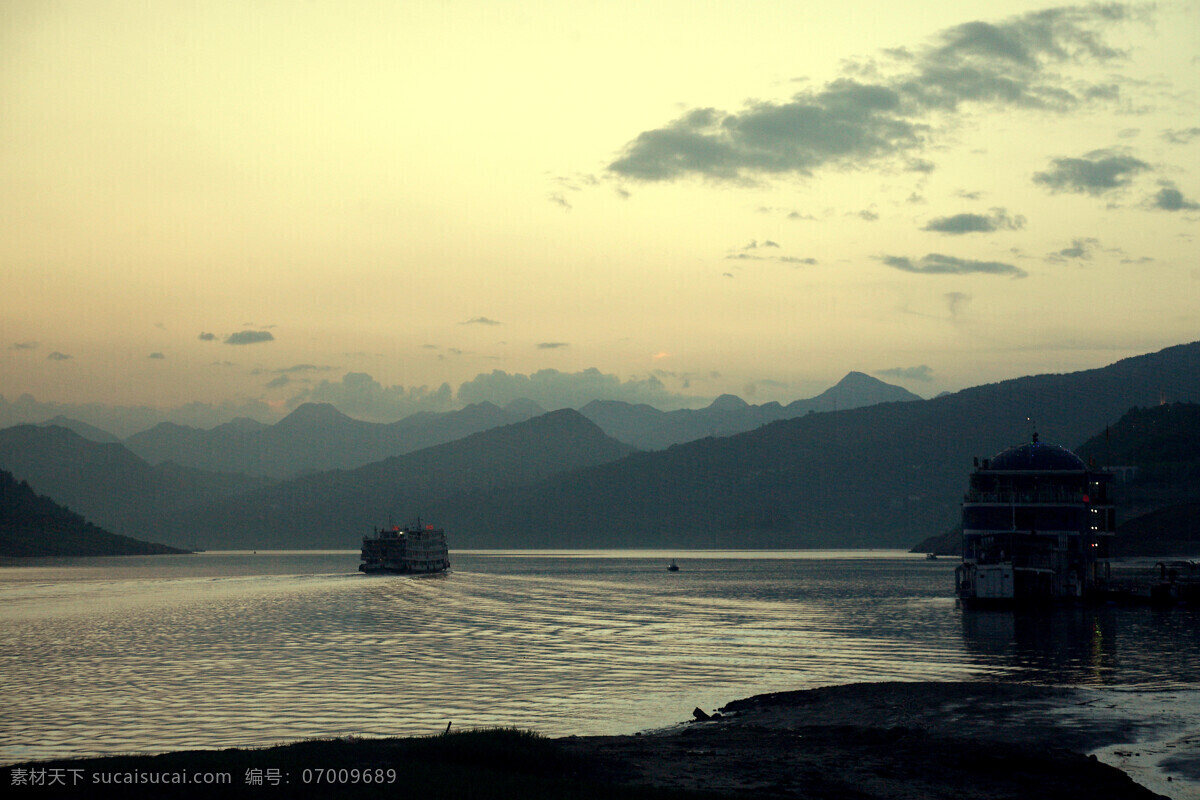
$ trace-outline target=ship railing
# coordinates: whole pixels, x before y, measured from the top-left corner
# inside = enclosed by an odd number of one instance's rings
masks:
[[[964,494],[964,502],[973,503],[1022,504],[1041,503],[1045,504],[1064,503],[1084,503],[1084,492],[1075,491],[1037,490],[1039,491],[997,492],[971,491]]]

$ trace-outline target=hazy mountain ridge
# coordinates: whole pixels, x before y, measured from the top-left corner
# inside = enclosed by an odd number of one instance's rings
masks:
[[[375,423],[352,419],[329,404],[303,404],[274,425],[235,426],[231,423],[209,430],[164,423],[124,440],[130,450],[154,465],[169,460],[185,466],[217,472],[236,472],[287,479],[301,474],[336,469],[351,469],[397,455],[459,439],[474,433],[527,419],[526,408],[510,411],[488,403],[478,403],[454,412],[417,414],[393,423]]]
[[[816,397],[794,401],[784,406],[775,402],[754,406],[733,395],[722,395],[705,408],[665,412],[644,404],[631,404],[620,401],[592,401],[579,410],[609,435],[643,450],[657,450],[710,436],[726,436],[751,430],[767,423],[813,413],[855,408],[886,402],[918,401],[922,398],[900,387],[889,384],[859,372],[850,372],[837,383]]]
[[[207,547],[356,547],[359,537],[390,521],[403,522],[425,514],[439,499],[479,490],[505,491],[561,473],[623,458],[633,449],[609,437],[579,413],[568,409],[551,413],[354,469],[322,472],[251,493],[200,506],[178,516],[153,522],[167,540],[179,541],[193,535]]]
[[[930,531],[943,531],[954,524],[973,457],[989,455],[1028,438],[1033,417],[1044,441],[1073,444],[1105,428],[1131,406],[1156,404],[1160,398],[1200,400],[1200,342],[1123,360],[1104,368],[1076,373],[1018,378],[920,402],[896,402],[775,421],[734,436],[702,439],[655,452],[633,453],[578,412],[561,411],[350,470],[327,471],[240,496],[213,496],[181,513],[165,513],[162,497],[140,491],[136,481],[110,481],[98,494],[111,493],[126,511],[120,531],[222,547],[343,547],[372,526],[421,514],[447,527],[454,547],[559,547],[670,546],[677,547],[909,546]],[[326,409],[314,407],[292,422],[332,417]],[[735,410],[742,404],[727,397],[717,409]],[[165,470],[182,480],[179,467]],[[6,435],[0,430],[0,459]],[[92,514],[82,502],[70,503]]]
[[[533,546],[693,546],[698,547],[909,546],[928,532],[944,531],[957,521],[960,500],[974,456],[987,456],[1026,439],[1032,429],[1026,418],[1036,419],[1043,441],[1077,443],[1119,418],[1131,406],[1156,404],[1162,396],[1180,400],[1200,400],[1200,342],[1119,361],[1107,367],[1072,374],[1031,376],[975,388],[919,403],[893,403],[775,422],[756,430],[723,439],[708,439],[648,453],[516,491],[473,495],[468,501],[438,504],[437,513],[448,527],[461,531],[462,546]],[[552,531],[557,541],[543,540]]]
[[[242,493],[270,484],[271,480],[235,474],[217,474],[166,464],[153,467],[120,444],[91,442],[68,428],[22,425],[0,430],[0,467],[32,485],[37,491],[81,512],[100,527],[124,533],[154,534],[141,526],[149,508],[159,513],[182,509],[226,495]]]
[[[16,480],[11,473],[0,469],[0,557],[63,556],[151,555],[184,552],[164,545],[141,541],[105,531],[47,497],[36,494],[26,482]]]

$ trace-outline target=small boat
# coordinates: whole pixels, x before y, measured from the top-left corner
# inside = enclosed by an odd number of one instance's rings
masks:
[[[936,553],[932,552],[928,552],[926,555],[926,560],[937,560],[938,557]]]
[[[678,572],[679,568],[675,560],[672,560],[667,568],[668,572]]]
[[[395,526],[375,531],[373,535],[363,537],[359,571],[367,573],[385,572],[405,574],[423,574],[445,572],[450,566],[444,531],[431,525],[422,525],[419,518],[415,526]]]

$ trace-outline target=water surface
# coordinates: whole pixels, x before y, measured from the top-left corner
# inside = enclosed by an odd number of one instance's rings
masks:
[[[669,552],[452,552],[453,572],[434,577],[366,576],[356,573],[357,553],[298,551],[107,559],[42,559],[0,568],[0,683],[5,713],[0,724],[0,762],[68,755],[260,745],[316,736],[424,734],[454,726],[518,725],[551,735],[625,733],[680,722],[696,705],[709,709],[750,694],[860,681],[987,679],[1164,690],[1195,685],[1200,675],[1200,622],[1194,609],[1068,608],[1040,614],[962,612],[951,596],[953,562],[889,551]],[[678,559],[680,573],[665,571],[670,558]]]

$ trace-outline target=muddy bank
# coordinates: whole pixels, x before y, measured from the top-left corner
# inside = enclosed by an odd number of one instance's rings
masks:
[[[658,798],[743,797],[824,800],[945,798],[949,800],[1078,800],[1200,797],[1200,785],[1187,743],[1196,734],[1194,697],[1130,693],[1119,697],[1091,690],[976,683],[873,683],[764,695],[731,702],[707,719],[643,734],[552,739],[514,730],[475,731],[420,738],[310,741],[254,750],[237,749],[59,761],[9,766],[4,781],[22,796],[93,796],[97,776],[124,775],[137,796],[180,797],[349,796],[471,798]],[[1148,737],[1156,737],[1168,757],[1156,759],[1151,791],[1124,772],[1085,753],[1102,750],[1118,758],[1142,752]],[[185,783],[148,785],[152,775],[186,775]],[[229,776],[220,786],[187,783],[216,773]],[[53,773],[74,782],[69,786],[44,783]],[[1171,717],[1174,706],[1186,711]]]
[[[1161,796],[1134,782],[1128,775],[1083,753],[1111,744],[1134,742],[1140,725],[1122,716],[1088,713],[1094,698],[1073,689],[972,683],[885,683],[841,686],[759,696],[729,703],[708,720],[645,736],[595,737],[563,740],[566,747],[607,760],[614,781],[730,794],[829,800],[836,798],[954,798],[958,800],[1009,798],[1147,798]]]

